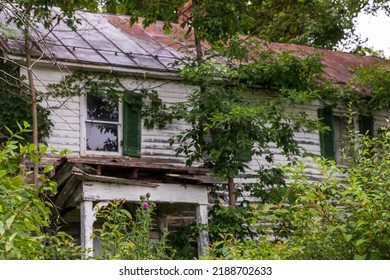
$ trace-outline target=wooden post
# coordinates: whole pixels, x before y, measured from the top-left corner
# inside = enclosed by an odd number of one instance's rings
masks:
[[[85,259],[93,256],[93,241],[91,238],[91,236],[93,232],[94,214],[93,207],[93,202],[91,201],[82,201],[80,205],[81,228],[81,243],[82,249],[87,250],[82,254],[82,259]]]
[[[209,240],[208,233],[206,230],[201,230],[197,241],[198,243],[198,255],[199,257],[207,254],[206,248],[208,248],[209,244]],[[197,223],[200,224],[207,225],[208,223],[208,216],[207,205],[197,205],[196,208],[196,213]]]

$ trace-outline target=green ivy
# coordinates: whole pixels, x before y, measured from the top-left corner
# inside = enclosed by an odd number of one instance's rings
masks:
[[[3,108],[0,112],[0,141],[4,141],[9,136],[4,127],[8,127],[11,131],[16,131],[19,129],[16,121],[26,121],[30,123],[32,122],[31,99],[26,83],[24,82],[24,78],[19,76],[19,68],[14,66],[13,64],[5,63],[0,63],[0,86],[2,89],[2,97],[0,100],[0,107]],[[53,124],[50,119],[50,111],[38,104],[38,117],[39,139],[42,143],[50,135],[51,129]],[[22,136],[24,137],[23,143],[27,143],[32,141],[32,137],[31,134],[27,134]]]

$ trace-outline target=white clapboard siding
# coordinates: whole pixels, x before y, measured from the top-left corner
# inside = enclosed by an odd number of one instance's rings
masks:
[[[82,114],[85,113],[85,98],[76,96],[68,98],[59,98],[51,96],[41,103],[51,110],[51,119],[54,125],[51,136],[47,139],[47,143],[58,149],[67,149],[71,151],[77,156],[83,151],[83,130],[82,126],[84,122]],[[151,157],[177,160],[183,163],[186,162],[184,158],[176,158],[175,151],[177,144],[170,146],[168,140],[190,126],[182,121],[175,120],[165,128],[161,130],[157,129],[147,129],[142,126],[142,133],[141,156],[146,157]],[[122,85],[129,90],[149,89],[153,89],[157,91],[159,96],[167,106],[177,103],[186,101],[188,97],[195,89],[194,87],[185,85],[179,81],[175,81],[151,79],[133,78],[129,77],[128,79],[122,79]],[[43,93],[48,91],[47,85],[50,83],[56,83],[62,80],[65,72],[61,72],[55,66],[42,65],[34,68],[36,88]],[[309,154],[320,156],[320,144],[318,131],[310,132],[296,132],[295,136],[303,149]],[[311,104],[299,105],[286,105],[285,112],[296,114],[303,112],[311,118],[317,118],[317,111],[321,104],[316,101]],[[247,163],[248,169],[240,180],[243,181],[254,181],[253,177],[260,166],[270,166],[263,157],[254,157],[251,161]],[[375,131],[381,127],[388,125],[387,121],[390,116],[390,110],[382,110],[374,113],[374,127]],[[275,160],[274,164],[285,164],[289,162],[282,154],[280,150],[274,147],[272,150]],[[334,112],[341,114],[347,110],[338,107]],[[310,163],[310,159],[305,158],[304,161]],[[22,69],[22,74],[27,74]]]
[[[146,129],[143,125],[142,132],[141,156],[151,156],[157,158],[171,159],[170,158],[184,162],[184,158],[176,158],[175,148],[177,145],[169,146],[169,139],[189,127],[188,125],[181,121],[174,120],[172,124],[168,124],[164,129]],[[139,83],[139,81],[127,83],[129,89],[134,88],[155,89],[158,93],[159,96],[165,104],[169,105],[186,101],[189,93],[193,92],[193,87],[186,86],[181,83],[168,81],[148,80],[147,82]]]
[[[51,136],[45,142],[50,145],[59,150],[67,149],[76,153],[80,152],[80,98],[77,96],[69,98],[56,97],[51,94],[48,95],[41,103],[41,105],[49,109],[51,113],[50,117],[53,124]],[[38,65],[33,68],[34,72],[34,78],[35,88],[40,92],[45,93],[49,92],[48,84],[52,83],[56,83],[62,80],[67,71],[63,69],[60,71],[58,67],[47,65]],[[26,75],[25,69],[21,69],[21,74]]]
[[[83,120],[82,115],[83,97],[78,96],[62,98],[58,98],[49,94],[49,97],[42,102],[42,106],[49,108],[51,113],[50,117],[54,125],[51,136],[46,140],[47,144],[52,146],[57,149],[66,149],[72,151],[74,156],[80,155],[83,143],[81,139],[83,139],[82,130]],[[142,139],[141,150],[141,156],[152,156],[158,158],[170,159],[170,158],[184,162],[183,158],[176,158],[174,149],[177,145],[169,146],[169,139],[188,127],[189,126],[181,121],[173,121],[173,123],[168,125],[165,129],[161,130],[157,129],[147,129],[142,126],[141,139]],[[186,86],[181,83],[167,80],[151,80],[133,79],[129,79],[122,81],[123,85],[129,90],[138,89],[154,89],[158,92],[159,96],[168,106],[175,103],[185,101],[189,93],[193,92],[193,87]],[[47,85],[51,83],[59,83],[65,75],[55,67],[43,65],[34,68],[35,80],[35,85],[38,91],[48,93],[49,91]],[[22,71],[22,75],[27,73]],[[88,151],[88,155],[93,154]]]
[[[280,150],[276,148],[271,148],[274,155],[274,162],[272,165],[265,161],[264,157],[254,157],[251,161],[247,163],[248,169],[245,173],[240,176],[234,181],[238,184],[247,183],[255,183],[258,179],[254,176],[259,168],[260,166],[269,167],[280,165],[287,164],[288,160],[282,155]],[[298,141],[301,148],[303,148],[308,153],[313,156],[320,156],[321,154],[319,132],[317,131],[313,131],[309,132],[296,132],[295,137]],[[317,118],[317,110],[321,107],[318,102],[314,102],[309,105],[296,105],[293,107],[287,107],[285,112],[290,112],[296,114],[303,111],[311,118]],[[380,128],[389,125],[390,113],[390,109],[383,109],[373,113],[374,121],[374,133]],[[314,168],[314,163],[310,157],[301,158],[307,165],[313,167],[307,170],[313,178],[320,178],[321,174]],[[348,110],[340,107],[335,109],[335,113],[346,115]],[[358,129],[358,120],[356,117],[355,127]],[[340,174],[340,178],[344,177],[344,175]]]
[[[388,109],[382,109],[375,113],[374,118],[374,132],[377,133],[377,132],[381,127],[385,127],[390,125],[390,110]]]

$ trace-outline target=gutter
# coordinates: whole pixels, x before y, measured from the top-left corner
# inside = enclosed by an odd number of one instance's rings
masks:
[[[178,76],[176,70],[168,71],[143,68],[145,69],[137,68],[133,68],[121,66],[116,66],[104,64],[84,63],[79,62],[59,61],[55,61],[47,59],[32,59],[33,65],[41,65],[52,66],[60,65],[66,68],[77,70],[82,70],[109,73],[129,74],[130,75],[145,78],[152,78],[166,80],[178,81],[182,81],[184,79]],[[10,54],[6,54],[7,60],[19,62],[21,65],[25,65],[26,62],[24,57]]]

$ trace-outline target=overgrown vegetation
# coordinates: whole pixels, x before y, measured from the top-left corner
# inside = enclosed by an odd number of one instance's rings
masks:
[[[32,173],[30,169],[32,162],[40,163],[41,156],[48,152],[57,153],[54,149],[50,150],[44,145],[38,147],[33,144],[22,145],[19,141],[25,141],[20,135],[31,133],[30,125],[25,122],[23,125],[17,125],[19,129],[17,133],[12,133],[8,128],[4,128],[9,134],[6,140],[0,144],[0,259],[17,259],[21,260],[38,259],[80,259],[83,252],[80,245],[76,244],[72,237],[59,229],[56,222],[52,220],[56,209],[50,200],[57,191],[57,186],[55,182],[47,179],[46,174],[55,168],[51,165],[43,167],[39,185],[35,185],[30,182]],[[148,236],[153,228],[153,216],[156,203],[149,201],[149,194],[145,196],[141,197],[133,218],[128,210],[124,208],[124,201],[118,200],[99,210],[97,216],[103,223],[101,228],[96,228],[92,237],[96,237],[101,241],[102,247],[100,254],[96,259],[136,259],[140,260],[161,259],[169,259],[173,257],[173,252],[169,250],[165,240],[167,233],[163,232],[161,241],[154,241]],[[60,155],[66,155],[64,150]]]
[[[50,151],[46,146],[38,146],[34,144],[20,145],[20,140],[25,141],[20,135],[31,132],[29,124],[25,123],[22,125],[18,124],[18,133],[12,133],[7,127],[8,137],[0,145],[0,259],[71,259],[79,257],[81,250],[69,235],[56,229],[55,223],[52,222],[52,214],[55,210],[50,202],[50,196],[56,193],[56,183],[46,179],[45,174],[54,168],[49,164],[42,170],[43,174],[39,177],[40,185],[31,184],[32,173],[29,167],[33,161],[39,164],[41,155],[47,152],[56,153],[55,149]]]
[[[146,127],[163,127],[174,118],[185,120],[191,127],[170,141],[179,145],[176,152],[186,157],[188,166],[201,160],[220,177],[227,180],[230,206],[237,206],[236,198],[244,192],[263,201],[257,206],[244,201],[236,208],[217,205],[210,214],[213,219],[208,228],[213,242],[208,258],[242,259],[312,259],[389,258],[389,210],[388,169],[389,133],[387,129],[377,138],[353,135],[349,152],[354,157],[346,158],[349,167],[348,174],[331,163],[316,159],[317,171],[323,176],[317,181],[312,181],[303,163],[281,168],[272,166],[274,159],[271,146],[279,148],[292,163],[301,152],[293,135],[296,130],[318,128],[303,115],[298,118],[286,113],[283,105],[320,99],[333,104],[340,101],[352,101],[361,108],[377,109],[389,106],[387,89],[390,80],[387,66],[356,70],[356,79],[351,82],[351,87],[342,88],[320,81],[322,66],[318,57],[298,58],[290,53],[278,54],[261,50],[260,40],[250,40],[236,35],[258,34],[260,38],[279,38],[283,41],[307,43],[317,46],[333,47],[351,31],[356,13],[366,7],[388,7],[387,1],[373,1],[371,5],[364,1],[342,1],[333,6],[333,1],[300,1],[291,6],[289,1],[234,1],[226,5],[226,1],[192,1],[180,24],[188,31],[186,35],[194,41],[189,50],[196,54],[177,62],[180,77],[187,83],[197,87],[186,102],[167,108],[160,100],[155,90],[136,90],[143,98],[143,110]],[[55,184],[42,178],[43,184],[34,186],[23,181],[28,175],[19,160],[27,157],[38,167],[39,152],[46,152],[44,145],[38,148],[37,134],[33,138],[34,144],[24,146],[13,140],[18,134],[4,140],[2,161],[3,167],[0,172],[0,250],[1,258],[24,259],[75,258],[81,251],[65,233],[49,233],[51,206],[44,196],[55,191]],[[121,202],[102,209],[103,228],[94,230],[104,245],[101,258],[118,259],[161,259],[172,258],[166,253],[165,239],[155,247],[147,237],[151,227],[152,203],[142,200],[150,206],[138,208],[134,220]],[[96,10],[96,1],[76,1],[73,6],[56,1],[17,1],[22,14],[34,17],[15,17],[11,21],[24,28],[29,86],[19,85],[9,91],[11,96],[25,89],[29,91],[14,99],[16,106],[32,105],[31,117],[35,133],[41,130],[42,136],[46,136],[50,125],[46,112],[42,111],[42,121],[38,119],[37,93],[32,78],[31,43],[29,30],[34,27],[35,20],[41,20],[49,29],[60,17],[67,16],[70,26],[74,23],[73,10],[81,4]],[[186,1],[158,1],[161,5],[150,6],[144,1],[105,1],[105,8],[132,14],[132,24],[142,15],[145,27],[160,18],[168,23],[177,20],[177,13]],[[123,87],[118,76],[97,74],[74,73],[61,84],[52,86],[62,96],[69,96],[69,91],[60,93],[64,85],[75,94],[81,94],[86,86],[96,94],[107,93],[115,103],[123,98]],[[245,170],[248,158],[254,155],[265,158],[268,164],[260,167],[258,176],[260,183],[245,186],[241,189],[235,189],[234,178]],[[15,116],[6,110],[2,115],[7,123],[12,118],[31,119],[28,111]],[[50,10],[53,4],[60,5],[62,15],[53,16]],[[356,95],[356,91],[368,90],[372,98]],[[12,86],[7,82],[4,69],[0,78],[5,87]],[[212,47],[205,51],[201,44],[207,41]],[[260,234],[260,239],[245,240],[252,235]],[[262,25],[252,20],[261,14]],[[277,7],[275,15],[268,13],[270,7]],[[285,20],[296,17],[300,18],[295,23]],[[340,180],[335,174],[345,174]],[[27,125],[19,131],[27,132]],[[225,63],[219,63],[222,56]],[[6,28],[0,27],[3,34]]]
[[[16,120],[24,120],[30,123],[32,122],[31,99],[25,77],[21,77],[19,73],[20,68],[11,63],[0,63],[0,87],[2,90],[2,97],[0,101],[0,106],[4,109],[0,111],[0,122],[1,132],[0,141],[7,140],[5,125],[12,131],[18,131]],[[38,112],[38,127],[39,133],[38,133],[40,144],[50,135],[52,125],[53,125],[49,117],[49,110],[38,104],[37,108]],[[30,132],[23,135],[23,144],[32,143],[32,136]]]
[[[109,205],[101,207],[97,213],[97,218],[102,220],[102,224],[101,228],[95,228],[94,233],[90,238],[97,238],[100,242],[102,249],[97,259],[102,259],[107,260],[111,259],[140,260],[162,260],[171,259],[172,255],[166,243],[166,238],[167,232],[162,232],[162,236],[160,240],[153,241],[150,236],[151,231],[154,230],[153,225],[153,216],[156,206],[154,202],[149,201],[149,193],[145,196],[141,196],[139,204],[136,208],[134,218],[129,210],[124,207],[125,201],[121,200],[110,202]]]
[[[390,259],[389,221],[390,223],[389,198],[390,126],[382,130],[378,137],[373,138],[366,135],[357,135],[352,130],[349,139],[349,145],[344,151],[345,160],[348,166],[347,170],[337,167],[335,162],[317,158],[314,159],[315,165],[308,166],[305,162],[284,167],[284,173],[286,177],[286,187],[283,196],[271,202],[252,205],[253,223],[262,234],[258,240],[245,241],[236,239],[235,235],[229,234],[221,236],[221,240],[213,244],[209,254],[206,258],[229,259]],[[316,171],[320,176],[315,180],[311,177]]]

